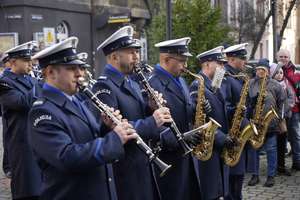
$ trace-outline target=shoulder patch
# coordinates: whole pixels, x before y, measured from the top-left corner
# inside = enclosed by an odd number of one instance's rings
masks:
[[[111,94],[111,90],[107,89],[102,89],[98,90],[95,94],[97,96],[100,94],[106,94],[110,95]]]
[[[44,120],[50,120],[51,121],[52,120],[52,116],[50,115],[42,115],[40,116],[35,119],[33,124],[35,128],[37,126],[38,124],[38,123]]]
[[[33,103],[33,106],[38,106],[44,104],[44,100],[39,100],[41,99],[37,100]]]

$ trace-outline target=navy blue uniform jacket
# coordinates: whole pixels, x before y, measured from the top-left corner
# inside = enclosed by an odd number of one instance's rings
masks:
[[[212,118],[218,122],[222,127],[217,129],[215,136],[213,151],[212,156],[209,160],[205,161],[199,161],[199,173],[201,184],[201,188],[203,199],[216,199],[219,197],[228,195],[229,175],[229,166],[225,165],[221,157],[225,139],[228,132],[228,122],[227,113],[225,105],[225,101],[219,89],[214,93],[211,84],[211,80],[201,73],[200,75],[204,78],[205,92],[205,97],[209,102],[211,106],[212,110],[210,113],[206,113],[206,116]],[[197,80],[192,82],[190,89],[191,98],[197,105],[198,91],[199,81]]]
[[[163,200],[181,200],[183,199],[188,200],[200,199],[200,190],[199,181],[197,174],[198,167],[196,167],[197,163],[190,155],[184,156],[182,150],[177,142],[176,145],[169,146],[165,145],[160,153],[160,158],[167,163],[172,165],[172,168],[168,171],[166,175],[158,180],[159,185]],[[156,66],[156,67],[149,79],[150,85],[157,91],[163,94],[163,98],[167,101],[167,105],[176,124],[182,133],[190,130],[192,124],[194,106],[190,98],[188,87],[183,79],[179,78],[181,86],[177,85],[171,77],[165,71],[165,73],[158,69],[161,66]],[[165,140],[176,141],[174,134],[168,134],[169,139],[165,138],[167,134],[162,134],[161,137]]]
[[[1,84],[0,95],[0,103],[3,109],[2,111],[3,121],[6,122],[6,134],[9,156],[9,162],[11,166],[12,174],[11,190],[13,198],[22,198],[32,196],[37,196],[40,194],[41,178],[40,171],[33,155],[31,145],[28,139],[28,123],[27,125],[28,114],[32,101],[32,97],[31,90],[37,81],[27,75],[17,75],[6,69],[0,79]]]
[[[131,80],[131,83],[127,81],[124,75],[112,68],[112,66],[106,66],[103,75],[99,77],[97,83],[94,85],[93,90],[101,101],[114,108],[119,110],[124,118],[130,121],[139,134],[146,143],[151,139],[155,139],[156,130],[157,128],[154,118],[151,116],[147,117],[147,106],[143,100],[140,88],[136,82]],[[129,142],[124,146],[125,150],[125,157],[117,163],[113,164],[114,173],[116,182],[117,192],[119,199],[124,200],[152,200],[158,198],[158,193],[154,178],[148,158],[138,147],[134,142]]]
[[[83,199],[96,200],[101,199],[105,200],[116,199],[113,182],[106,163],[114,162],[123,156],[124,150],[121,141],[116,133],[111,132],[103,138],[99,138],[100,132],[100,127],[91,112],[82,104],[81,111],[65,95],[48,90],[43,89],[38,99],[34,103],[29,115],[29,120],[31,131],[31,139],[35,155],[37,156],[39,165],[42,171],[43,179],[43,188],[41,196],[41,200],[79,200]]]

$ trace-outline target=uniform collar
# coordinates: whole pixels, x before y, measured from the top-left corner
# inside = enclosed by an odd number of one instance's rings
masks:
[[[51,91],[52,92],[66,97],[64,93],[60,90],[58,88],[54,88],[56,87],[50,85],[46,83],[43,84],[43,89],[49,91]]]
[[[116,68],[109,64],[108,63],[105,67],[104,71],[104,75],[106,75],[114,82],[120,87],[123,82],[125,78],[125,75],[118,70]]]
[[[227,64],[224,66],[226,70],[227,71],[232,74],[234,75],[238,75],[236,74],[240,73],[240,70],[233,68],[231,65]]]
[[[20,83],[28,89],[32,88],[35,83],[33,79],[28,75],[24,74],[16,74],[9,69],[4,71],[3,70],[3,75],[8,77],[13,80],[15,80],[19,83]]]
[[[159,63],[158,65],[157,63],[156,68],[158,71],[158,72],[163,74],[167,76],[173,81],[174,81],[175,85],[176,84],[181,90],[182,88],[180,81],[180,77],[176,77],[174,76],[163,68],[164,67],[161,67]]]
[[[7,75],[10,75],[10,77],[17,78],[24,78],[27,76],[22,74],[17,74],[13,72],[12,72],[10,68],[8,68],[4,70],[3,73]]]
[[[110,64],[107,64],[106,67],[107,69],[113,72],[122,77],[125,75],[116,68]]]
[[[88,123],[86,116],[83,115],[78,109],[72,101],[72,98],[69,94],[70,99],[61,91],[58,89],[46,83],[44,83],[43,86],[42,96],[44,97],[53,103],[59,106],[59,107],[63,107],[71,112],[87,123]]]

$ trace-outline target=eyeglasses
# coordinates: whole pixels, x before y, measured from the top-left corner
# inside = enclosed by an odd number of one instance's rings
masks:
[[[290,58],[287,56],[279,56],[279,58]]]

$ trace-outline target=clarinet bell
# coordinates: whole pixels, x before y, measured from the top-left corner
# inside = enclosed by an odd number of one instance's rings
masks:
[[[166,173],[172,166],[173,165],[169,165],[165,163],[157,157],[156,157],[152,160],[153,164],[154,162],[155,164],[160,171],[160,177],[163,177]]]

